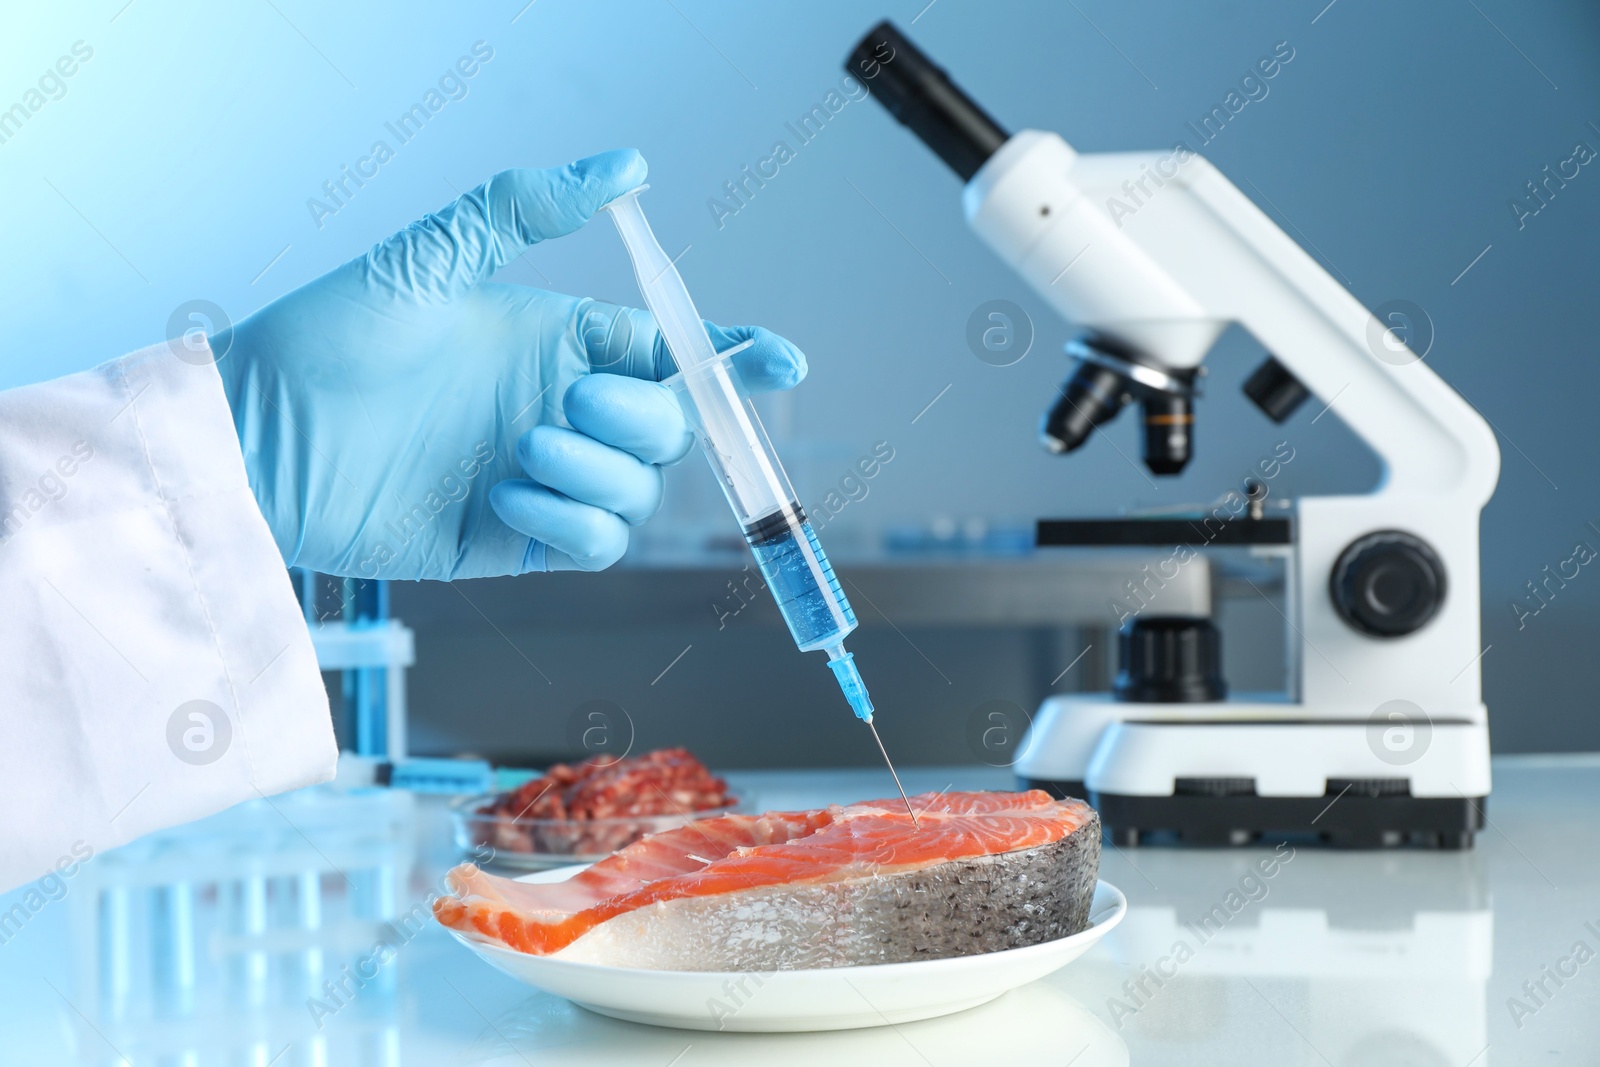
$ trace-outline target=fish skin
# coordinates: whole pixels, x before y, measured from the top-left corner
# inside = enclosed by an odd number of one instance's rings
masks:
[[[917,829],[899,797],[810,811],[724,816],[645,838],[561,884],[521,884],[462,864],[447,876],[454,895],[435,901],[434,912],[441,924],[524,952],[672,969],[776,969],[931,958],[1037,943],[1083,929],[1098,870],[1099,817],[1081,801],[1057,801],[1038,790],[1021,793],[929,793],[910,798],[923,827]]]
[[[1024,850],[948,861],[889,874],[866,873],[850,880],[759,887],[710,897],[685,897],[624,913],[598,925],[552,958],[627,968],[735,972],[766,972],[923,961],[1007,950],[1054,940],[1086,929],[1098,868],[1101,829],[1095,819],[1064,839]]]

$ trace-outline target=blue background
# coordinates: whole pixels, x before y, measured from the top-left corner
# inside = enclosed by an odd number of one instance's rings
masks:
[[[554,165],[610,147],[637,146],[651,163],[648,213],[708,318],[763,323],[795,339],[812,357],[809,382],[765,410],[803,499],[817,500],[877,440],[891,441],[897,457],[825,537],[838,562],[872,558],[888,528],[943,519],[1025,523],[1042,514],[1106,514],[1129,506],[1215,499],[1281,439],[1297,448],[1281,487],[1294,494],[1362,489],[1378,476],[1374,458],[1316,404],[1274,428],[1237,391],[1261,354],[1250,338],[1230,333],[1212,356],[1195,461],[1181,478],[1154,485],[1102,441],[1063,460],[1035,444],[1035,422],[1066,368],[1060,349],[1073,330],[1046,310],[964,227],[957,179],[871,100],[852,101],[803,147],[784,128],[841,85],[843,56],[878,16],[891,16],[1007,127],[1057,130],[1082,151],[1167,148],[1282,40],[1296,55],[1203,152],[1369,307],[1404,299],[1425,308],[1437,334],[1428,363],[1484,413],[1500,435],[1504,472],[1482,524],[1486,692],[1500,749],[1599,748],[1599,579],[1587,568],[1519,631],[1511,604],[1580,540],[1600,548],[1600,497],[1594,445],[1596,237],[1600,232],[1600,173],[1592,163],[1521,227],[1509,203],[1581,141],[1600,149],[1599,10],[1581,2],[1521,5],[1505,0],[1171,3],[726,3],[692,0],[341,4],[264,0],[225,5],[109,0],[90,4],[13,6],[0,39],[0,108],[14,103],[80,39],[94,55],[0,150],[0,387],[50,379],[161,339],[177,306],[204,297],[236,317],[314,277],[503,167]],[[483,626],[472,662],[424,652],[417,670],[419,735],[446,749],[467,744],[449,728],[463,707],[503,700],[519,686],[520,659]],[[638,300],[626,259],[610,227],[598,225],[530,252],[501,278],[625,303]],[[495,55],[342,209],[318,227],[306,203],[385,131],[479,40]],[[635,565],[693,547],[723,523],[702,470],[683,467]],[[964,341],[969,315],[995,297],[1028,310],[1037,334],[1028,357],[1004,369],[980,362]],[[782,138],[797,157],[720,227],[706,203]],[[998,655],[952,639],[945,656],[978,672]],[[432,591],[396,592],[397,607],[425,620]],[[793,658],[777,633],[740,657]],[[1137,454],[1133,419],[1109,430],[1122,453]],[[540,598],[536,576],[512,581],[510,597]],[[594,655],[633,656],[630,637]]]

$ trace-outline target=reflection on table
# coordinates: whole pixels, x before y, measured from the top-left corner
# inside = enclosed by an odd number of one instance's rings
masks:
[[[1471,853],[1243,849],[1107,848],[1101,874],[1130,898],[1128,918],[1098,946],[1059,973],[977,1009],[927,1022],[832,1033],[773,1035],[675,1031],[611,1020],[508,979],[459,946],[427,916],[444,871],[459,859],[443,801],[387,790],[315,790],[245,805],[208,821],[156,835],[84,862],[60,892],[0,939],[0,1060],[7,1063],[333,1065],[595,1063],[630,1065],[873,1063],[874,1067],[969,1067],[990,1064],[1306,1064],[1482,1067],[1595,1047],[1596,992],[1583,974],[1520,1019],[1507,1014],[1506,1003],[1586,933],[1600,895],[1600,858],[1578,847],[1600,806],[1600,764],[1522,765],[1500,761],[1490,831]],[[873,771],[734,773],[732,783],[760,809],[800,807],[882,791]],[[911,790],[1006,787],[1004,769],[908,768]],[[0,898],[0,916],[22,901],[21,891]]]

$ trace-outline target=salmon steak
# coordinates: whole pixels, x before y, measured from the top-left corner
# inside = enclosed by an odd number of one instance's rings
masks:
[[[432,908],[440,924],[475,938],[526,953],[619,967],[708,971],[773,971],[914,961],[997,951],[1050,941],[1086,929],[1099,866],[1101,831],[1098,815],[1081,800],[1058,801],[1039,790],[1024,792],[926,793],[910,798],[920,829],[898,797],[814,810],[724,815],[646,837],[560,883],[529,884],[493,875],[467,863],[447,875],[451,895],[436,898]]]

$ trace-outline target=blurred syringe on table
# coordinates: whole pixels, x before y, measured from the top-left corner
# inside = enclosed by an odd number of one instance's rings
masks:
[[[857,620],[776,455],[731,358],[751,342],[717,353],[678,271],[653,234],[637,198],[649,186],[641,186],[605,205],[626,245],[641,292],[680,371],[665,382],[678,397],[800,651],[827,650],[829,666],[856,716],[868,725],[915,823],[917,819],[874,725],[872,701],[852,655],[843,648],[843,639],[857,627]]]

